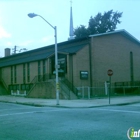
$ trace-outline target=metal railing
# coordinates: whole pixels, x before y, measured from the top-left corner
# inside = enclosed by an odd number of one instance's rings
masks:
[[[1,78],[1,82],[6,90],[8,92],[9,92],[8,87],[2,77]]]
[[[63,84],[64,84],[77,96],[78,96],[78,92],[77,88],[67,79],[65,78],[61,80]]]
[[[31,88],[28,92],[27,94],[29,95],[37,83],[41,82],[45,82],[49,80],[50,76],[49,74],[46,74],[42,75],[36,75],[30,83],[33,84]]]
[[[68,87],[60,80],[59,82],[60,84],[60,95],[61,93],[64,98],[65,99],[70,99],[70,91]]]
[[[50,78],[50,74],[45,74],[43,75],[36,75],[34,78],[30,83],[34,83],[39,82],[48,81]]]
[[[29,82],[33,85],[32,86],[28,92],[27,91],[27,95],[29,95],[31,91],[32,91],[36,84],[38,80],[38,76],[35,76],[31,82]]]
[[[48,81],[50,78],[50,74],[45,74],[41,75],[38,75],[38,82]]]
[[[78,91],[78,97],[81,98],[87,98],[91,99],[89,98],[102,97],[108,97],[109,93],[111,97],[112,96],[125,96],[136,95],[140,95],[140,86],[116,86],[118,87],[114,86],[111,86],[111,90],[109,92],[109,87],[107,87],[107,89],[104,87],[90,87],[85,86],[81,87],[77,87]]]
[[[33,84],[36,83],[38,80],[38,76],[35,76],[31,82],[29,82]]]

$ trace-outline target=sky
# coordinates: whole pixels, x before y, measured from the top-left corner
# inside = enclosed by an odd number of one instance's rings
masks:
[[[38,48],[54,44],[54,29],[50,26],[42,19],[39,17],[30,18],[26,15],[29,13],[35,13],[43,17],[52,25],[57,27],[57,43],[63,42],[68,40],[69,35],[70,13],[70,0],[0,0],[0,57],[4,57],[4,48],[10,48],[12,53],[12,49],[16,45],[18,50],[25,48],[28,50],[32,50]],[[117,11],[124,13],[120,19],[122,23],[117,25],[117,30],[124,29],[140,41],[140,29],[139,27],[140,23],[140,19],[139,15],[140,11],[140,0],[72,0],[73,24],[74,28],[79,27],[77,26],[83,25],[88,26],[88,22],[91,16],[96,16],[98,12],[104,13],[112,9],[115,13]]]

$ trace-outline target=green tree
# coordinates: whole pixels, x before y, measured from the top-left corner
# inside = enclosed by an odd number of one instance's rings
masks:
[[[122,16],[122,12],[113,12],[113,10],[111,10],[107,12],[104,12],[103,16],[101,13],[99,13],[94,17],[91,16],[89,20],[88,26],[86,29],[86,26],[82,25],[81,25],[75,29],[74,33],[76,37],[75,38],[87,37],[88,35],[95,34],[104,33],[113,31],[117,28],[117,24],[120,24],[121,23],[120,19]]]
[[[77,38],[87,37],[89,34],[89,32],[87,28],[85,27],[87,26],[81,25],[75,29],[74,34],[76,35],[76,39]]]

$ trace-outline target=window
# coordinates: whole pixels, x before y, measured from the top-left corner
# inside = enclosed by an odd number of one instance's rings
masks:
[[[25,65],[25,64],[23,64],[23,83],[27,82],[26,81],[26,75],[25,68],[26,70]]]
[[[30,81],[30,63],[27,63],[27,79],[29,83]]]
[[[41,64],[39,60],[38,62],[38,81],[40,81],[41,77],[41,68],[40,64]]]
[[[13,66],[11,66],[11,84],[13,84]]]
[[[14,69],[14,81],[16,84],[17,80],[17,68],[15,64]]]
[[[46,67],[45,63],[46,64],[45,62],[47,61],[43,60],[43,67],[42,65],[43,69],[43,81],[45,81],[45,77]]]
[[[60,70],[61,70],[65,73],[67,73],[67,66],[66,57],[62,57],[64,58],[59,58],[58,61],[58,65],[60,66]]]

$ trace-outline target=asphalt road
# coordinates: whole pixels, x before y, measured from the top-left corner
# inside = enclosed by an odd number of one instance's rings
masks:
[[[21,105],[8,103],[0,103],[0,140],[128,140],[126,133],[129,128],[132,127],[136,130],[140,129],[140,104],[136,104],[123,106],[111,106],[107,107],[89,108],[65,108],[37,107]],[[134,139],[140,139],[139,137]]]

